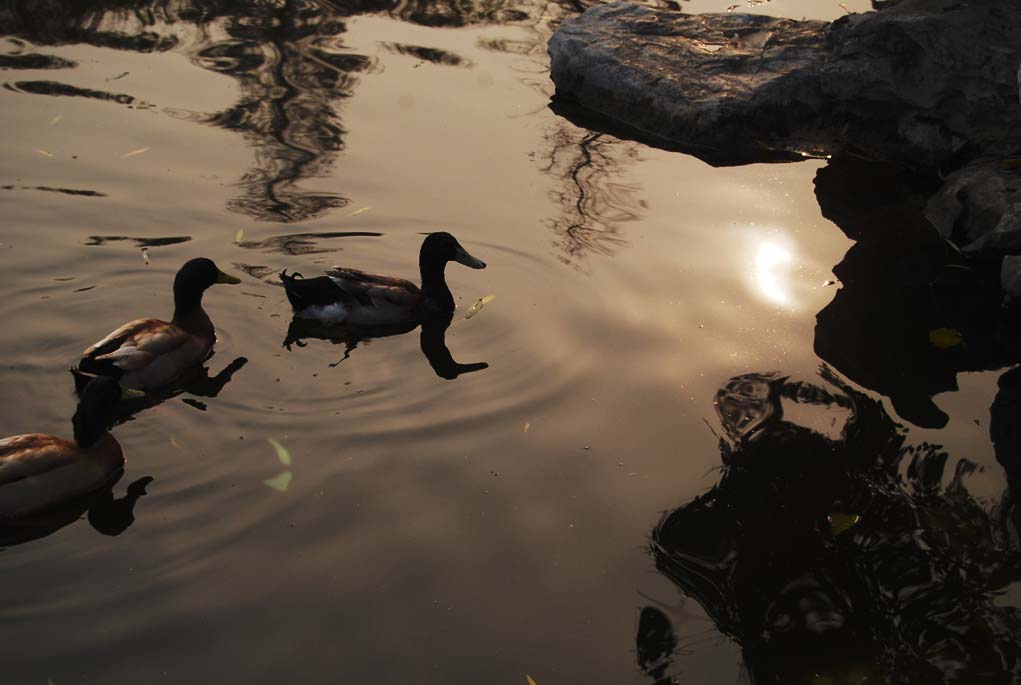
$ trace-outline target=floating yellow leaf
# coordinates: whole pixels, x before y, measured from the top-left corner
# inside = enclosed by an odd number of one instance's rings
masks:
[[[526,422],[524,425],[523,430],[524,433],[528,433],[530,429],[530,422]]]
[[[239,244],[242,240],[244,235],[244,228],[239,228],[236,232],[234,236],[234,240],[235,244]]]
[[[141,154],[149,150],[151,147],[140,148],[123,154],[120,158],[124,159]]]
[[[275,449],[279,461],[284,465],[291,465],[292,461],[289,451],[278,441],[273,438],[269,438],[268,441],[271,446]]]
[[[35,149],[35,151],[47,157],[52,158],[54,157],[54,155],[47,151],[43,149]]]
[[[495,299],[496,295],[488,295],[481,298],[475,302],[466,314],[464,318],[469,319],[479,312],[483,307]]]
[[[536,682],[530,675],[526,674],[526,677],[528,685],[537,685]]]
[[[366,206],[353,211],[347,215],[350,217],[358,215],[365,212],[369,211],[372,207]]]
[[[286,492],[288,489],[293,477],[292,472],[288,470],[283,472],[272,478],[264,480],[264,484],[271,488],[280,492]]]
[[[929,340],[932,345],[938,349],[948,349],[956,346],[962,344],[963,340],[962,334],[958,330],[947,328],[939,328],[930,332],[929,336]]]
[[[858,523],[860,520],[860,515],[841,512],[831,512],[827,518],[834,536],[835,537],[840,535]]]
[[[62,119],[62,115],[56,115],[49,123],[50,126],[54,125],[60,121]]]

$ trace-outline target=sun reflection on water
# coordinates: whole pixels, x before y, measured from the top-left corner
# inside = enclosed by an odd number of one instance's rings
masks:
[[[775,242],[765,242],[759,248],[755,256],[753,274],[755,288],[760,296],[769,301],[780,305],[787,306],[791,305],[792,301],[789,290],[789,271],[788,267],[793,261],[792,253],[786,248]]]

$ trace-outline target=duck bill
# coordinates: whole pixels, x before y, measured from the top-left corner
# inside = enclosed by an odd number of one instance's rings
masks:
[[[146,397],[145,392],[137,389],[129,388],[121,386],[121,400],[141,399]]]
[[[470,255],[463,248],[458,247],[454,259],[459,263],[474,269],[482,269],[486,267],[486,263]]]
[[[230,284],[234,285],[242,283],[239,278],[232,276],[219,270],[217,278],[215,282],[217,284]]]

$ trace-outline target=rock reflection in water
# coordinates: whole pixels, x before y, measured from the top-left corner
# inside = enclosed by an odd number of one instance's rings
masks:
[[[452,315],[428,318],[419,323],[414,322],[387,326],[359,327],[340,325],[329,325],[312,319],[293,318],[282,346],[291,351],[292,346],[304,347],[308,344],[303,341],[312,338],[324,340],[345,346],[342,358],[329,366],[334,367],[347,360],[360,343],[367,343],[374,339],[406,334],[421,325],[420,340],[421,351],[438,377],[453,381],[463,374],[488,369],[488,363],[482,362],[462,364],[455,361],[445,342],[445,335],[452,322]]]
[[[820,383],[799,383],[778,374],[750,374],[732,379],[717,395],[717,407],[725,436],[720,443],[725,469],[719,483],[703,496],[665,515],[653,531],[651,549],[658,570],[704,609],[719,631],[739,644],[751,683],[865,682],[914,683],[1008,683],[1021,678],[1021,609],[996,604],[995,596],[1021,577],[1017,523],[1002,515],[1013,506],[1010,495],[988,511],[967,492],[964,480],[977,467],[964,459],[954,462],[937,445],[908,445],[905,430],[888,416],[880,403],[856,391],[824,367]],[[668,612],[651,606],[641,612],[637,648],[639,665],[655,683],[668,683],[687,626],[672,624]],[[800,405],[838,412],[846,418],[835,437],[787,419],[786,414]]]
[[[999,286],[999,265],[966,262],[957,250],[940,238],[922,214],[926,197],[934,187],[931,179],[917,177],[894,166],[847,158],[834,160],[816,174],[816,194],[824,215],[834,221],[849,237],[857,241],[833,271],[842,283],[832,302],[816,315],[815,352],[824,360],[853,381],[889,397],[899,416],[919,426],[938,429],[949,419],[933,402],[932,396],[957,389],[958,372],[1000,369],[1021,361],[1021,319],[1016,311],[1001,308],[1002,292]],[[930,332],[943,327],[961,332],[964,344],[940,350],[929,341]]]

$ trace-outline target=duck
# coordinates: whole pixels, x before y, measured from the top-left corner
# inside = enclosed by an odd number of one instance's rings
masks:
[[[47,510],[97,490],[120,477],[124,462],[121,447],[108,430],[114,408],[122,398],[140,392],[122,388],[115,379],[99,377],[91,380],[82,393],[72,421],[74,440],[70,441],[55,436],[37,433],[18,435],[0,439],[0,519],[16,519]]]
[[[296,318],[312,319],[331,324],[342,324],[360,327],[384,326],[418,322],[436,316],[447,316],[455,310],[455,301],[445,281],[445,268],[448,262],[454,261],[473,269],[485,269],[486,263],[470,255],[449,232],[430,233],[423,241],[419,255],[421,287],[405,279],[368,273],[356,269],[336,267],[326,271],[324,276],[305,279],[300,273],[287,274],[286,269],[279,275]]]
[[[123,325],[84,351],[78,365],[70,370],[77,376],[108,376],[116,379],[123,387],[145,391],[154,391],[164,388],[186,371],[208,358],[216,339],[213,324],[202,307],[202,298],[205,291],[214,284],[240,284],[240,279],[222,272],[211,259],[197,258],[188,261],[177,272],[173,287],[175,310],[169,322],[153,318],[138,319]]]

